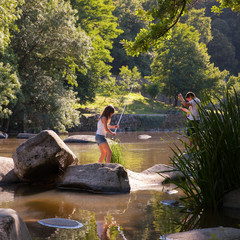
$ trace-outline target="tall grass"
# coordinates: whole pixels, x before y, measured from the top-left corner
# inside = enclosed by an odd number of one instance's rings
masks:
[[[173,166],[184,174],[186,179],[173,182],[184,191],[186,198],[183,199],[187,205],[199,209],[208,209],[216,211],[221,207],[224,195],[230,191],[240,187],[240,99],[236,92],[232,94],[227,90],[223,100],[218,99],[218,104],[214,105],[210,97],[205,93],[201,98],[202,101],[199,107],[201,122],[199,126],[194,123],[195,135],[190,137],[190,142],[197,138],[197,145],[190,147],[185,144],[187,156],[178,148],[174,151],[174,155],[171,159]]]
[[[125,166],[125,163],[122,152],[123,152],[122,146],[119,139],[115,139],[115,140],[110,142],[109,144],[112,151],[111,162],[112,163],[117,163],[122,165]]]

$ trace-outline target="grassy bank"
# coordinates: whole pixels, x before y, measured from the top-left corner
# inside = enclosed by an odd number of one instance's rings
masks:
[[[171,105],[166,104],[160,101],[155,101],[154,104],[154,108],[152,108],[152,102],[150,99],[143,96],[139,93],[131,93],[125,111],[126,114],[150,114],[165,113],[172,110],[176,110],[178,108],[176,108]],[[94,113],[100,113],[108,104],[112,104],[116,109],[117,113],[121,113],[126,103],[128,98],[128,94],[119,96],[120,95],[103,96],[105,95],[97,94],[95,101],[92,103],[88,103],[85,105],[80,105],[80,109],[87,109],[89,112]]]

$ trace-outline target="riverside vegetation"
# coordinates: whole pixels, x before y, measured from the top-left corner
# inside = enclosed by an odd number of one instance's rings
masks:
[[[196,132],[194,136],[190,137],[191,141],[197,138],[197,145],[190,147],[183,142],[185,144],[187,156],[178,148],[174,153],[174,157],[170,159],[174,167],[184,174],[186,180],[173,181],[175,184],[182,189],[186,196],[183,200],[188,207],[200,210],[210,210],[215,212],[221,208],[224,195],[227,193],[240,187],[240,128],[240,96],[234,91],[227,90],[224,99],[218,99],[217,104],[214,104],[209,95],[205,94],[201,97],[202,101],[199,106],[200,112],[201,123],[198,127],[195,123],[194,128]]]

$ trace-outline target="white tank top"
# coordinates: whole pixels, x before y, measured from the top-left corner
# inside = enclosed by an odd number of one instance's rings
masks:
[[[97,130],[96,134],[106,136],[106,132],[107,133],[101,120],[101,118],[100,118],[97,124]]]

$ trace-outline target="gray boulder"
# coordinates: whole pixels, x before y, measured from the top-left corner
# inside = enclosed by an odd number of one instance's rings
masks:
[[[8,134],[0,131],[0,139],[7,139],[8,138]]]
[[[61,175],[68,166],[72,164],[77,164],[78,160],[71,150],[67,146],[55,132],[50,130],[46,130],[33,137],[29,139],[18,147],[13,155],[13,159],[15,164],[14,170],[16,174],[21,180],[25,182],[38,183],[48,183],[50,184],[56,182],[57,178]]]
[[[19,183],[20,181],[16,174],[15,175],[14,168],[14,163],[12,158],[4,157],[0,157],[0,185],[3,184]]]
[[[223,240],[235,240],[240,239],[240,229],[233,228],[219,227],[218,228],[214,228],[198,229],[185,232],[176,233],[172,234],[168,234],[160,237],[160,239],[165,240],[171,239],[172,240],[208,240],[212,239]]]
[[[17,214],[16,211],[15,211],[11,209],[0,209],[0,239],[17,240],[30,240],[31,238],[30,234],[25,224],[22,220]]]
[[[223,199],[223,208],[229,208],[237,210],[240,210],[240,189],[235,189],[237,190],[234,190],[226,194]]]
[[[65,139],[64,140],[65,143],[96,143],[95,139],[95,135],[74,135],[70,136]]]
[[[58,183],[58,188],[69,189],[74,189],[84,191],[88,191],[102,193],[106,192],[117,193],[123,193],[130,192],[130,187],[127,173],[124,169],[122,165],[113,163],[107,164],[95,163],[93,164],[88,164],[84,165],[72,166],[68,167],[62,179]]]

